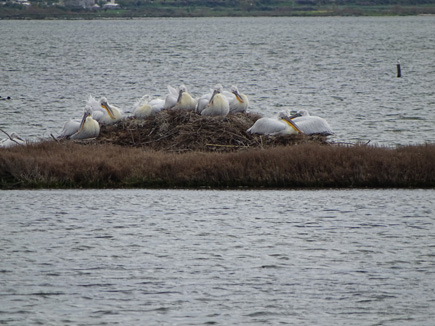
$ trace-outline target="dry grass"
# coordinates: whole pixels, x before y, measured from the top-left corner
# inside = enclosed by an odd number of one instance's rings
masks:
[[[381,188],[392,187],[419,188],[435,187],[435,145],[413,146],[391,149],[359,145],[351,146],[324,146],[316,144],[305,144],[293,146],[280,146],[268,149],[221,153],[189,152],[181,154],[158,151],[145,151],[139,148],[135,148],[96,144],[85,145],[69,142],[64,143],[46,142],[25,147],[17,147],[0,151],[0,189],[19,188],[99,188],[122,187],[175,187],[186,188],[209,187],[217,188],[252,187],[281,188],[318,187],[374,187]]]
[[[372,187],[430,188],[435,187],[435,145],[408,146],[393,149],[361,145],[348,146],[326,144],[326,137],[310,137],[301,135],[281,137],[258,136],[247,134],[246,130],[258,119],[259,115],[245,114],[230,115],[225,118],[202,117],[192,112],[167,110],[151,118],[140,120],[130,118],[116,125],[102,128],[100,136],[96,140],[55,142],[49,141],[6,149],[0,149],[0,189],[37,188],[114,188],[133,187],[196,188],[201,187],[224,188],[249,187],[260,188],[326,188]]]

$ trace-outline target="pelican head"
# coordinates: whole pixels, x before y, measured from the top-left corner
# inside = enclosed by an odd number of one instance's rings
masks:
[[[177,103],[180,103],[182,96],[184,92],[187,92],[187,89],[185,85],[183,83],[181,86],[180,84],[179,90],[179,94],[177,99]]]
[[[296,113],[295,113],[291,115],[290,114],[290,119],[293,119],[299,117],[306,116],[310,116],[309,112],[307,110],[303,109],[296,111]],[[294,112],[293,110],[292,112]]]
[[[13,140],[13,139],[17,139],[24,142],[24,138],[23,140],[17,133],[13,132],[10,134],[10,139]]]
[[[282,118],[287,117],[291,116],[290,112],[287,110],[282,110],[278,112],[278,118],[284,119]]]
[[[241,103],[244,103],[244,101],[241,96],[238,90],[237,86],[233,85],[232,87],[231,85],[231,91],[235,96],[237,100]]]
[[[86,109],[83,115],[83,118],[82,118],[78,132],[79,134],[83,128],[85,124],[88,117],[91,117],[91,113],[87,110]]]
[[[211,97],[209,101],[209,106],[211,102],[212,103],[214,98],[217,94],[221,94],[223,91],[223,86],[221,84],[217,84],[215,87]]]
[[[105,109],[110,117],[110,118],[115,119],[115,117],[113,111],[106,98],[104,96],[102,99],[101,97],[100,103],[101,107]]]

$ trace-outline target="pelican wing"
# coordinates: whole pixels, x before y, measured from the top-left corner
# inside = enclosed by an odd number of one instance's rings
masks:
[[[201,114],[201,113],[207,106],[209,102],[211,95],[211,93],[209,97],[203,96],[198,100],[196,110],[197,113]]]
[[[307,135],[319,134],[322,135],[331,135],[334,133],[332,129],[326,120],[320,117],[314,116],[301,116],[303,117],[298,117],[291,120],[297,125],[297,127]]]
[[[252,127],[247,130],[247,132],[254,134],[258,134],[273,135],[279,134],[285,131],[287,127],[285,123],[279,120],[272,118],[261,118],[256,121]]]
[[[153,112],[152,107],[149,103],[149,99],[150,97],[149,95],[145,95],[140,99],[134,103],[133,108],[133,115],[137,118],[144,118],[150,116]]]
[[[80,120],[71,119],[64,124],[63,128],[60,132],[58,136],[58,138],[65,138],[69,137],[74,134],[79,130],[81,122]]]
[[[154,113],[155,112],[161,111],[164,107],[165,103],[165,100],[160,98],[158,98],[151,100],[149,103],[153,109]]]
[[[173,108],[177,103],[178,98],[179,94],[179,91],[173,87],[169,85],[168,86],[168,93],[165,99],[164,109],[166,109]]]

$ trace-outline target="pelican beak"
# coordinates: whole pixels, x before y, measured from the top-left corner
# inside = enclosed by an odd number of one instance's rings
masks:
[[[305,133],[301,130],[299,128],[291,119],[291,117],[283,117],[282,120],[283,120],[288,124],[295,130],[299,133],[302,134],[303,134]]]
[[[105,109],[110,117],[110,118],[115,119],[113,112],[113,111],[110,106],[107,102],[102,102],[101,105],[101,107]]]
[[[212,95],[209,101],[208,105],[210,105],[212,102],[216,94],[221,93],[217,90],[214,90]]]
[[[238,92],[239,91],[233,91],[233,93],[238,101],[241,103],[244,103],[244,101]]]
[[[78,132],[79,133],[81,132],[83,128],[85,123],[88,116],[90,116],[90,113],[88,112],[84,112],[84,114],[81,122],[80,125]]]
[[[178,99],[177,97],[177,103],[179,103],[180,102],[182,97],[183,91],[181,88],[179,91]]]

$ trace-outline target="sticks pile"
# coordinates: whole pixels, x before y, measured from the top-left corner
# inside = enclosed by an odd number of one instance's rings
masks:
[[[96,139],[97,143],[106,143],[155,150],[160,150],[174,152],[199,151],[209,151],[226,152],[247,149],[273,147],[279,145],[291,145],[305,143],[315,143],[326,144],[326,137],[318,136],[293,135],[276,137],[260,135],[251,135],[245,131],[253,125],[255,121],[262,116],[251,113],[245,113],[231,114],[224,118],[220,117],[205,117],[193,112],[180,109],[161,110],[157,115],[144,119],[128,118],[115,125],[109,126],[101,126],[100,136]]]

